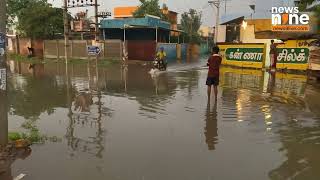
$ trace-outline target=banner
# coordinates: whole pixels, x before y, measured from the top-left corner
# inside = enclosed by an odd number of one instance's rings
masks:
[[[277,51],[278,52],[277,61],[279,63],[287,63],[300,64],[304,64],[308,63],[309,51],[309,49],[307,48],[278,48]]]
[[[264,58],[264,49],[262,48],[227,48],[225,52],[225,56],[227,60],[242,61],[263,62]]]
[[[249,43],[247,44],[222,44],[218,45],[220,49],[220,53],[223,59],[222,64],[227,65],[240,67],[257,68],[262,68],[266,58],[266,48],[265,44],[260,43],[254,44],[256,43]]]

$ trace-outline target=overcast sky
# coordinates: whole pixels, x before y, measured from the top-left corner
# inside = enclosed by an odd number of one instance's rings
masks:
[[[220,13],[221,22],[242,16],[250,17],[252,11],[249,7],[250,4],[256,4],[256,12],[254,15],[255,18],[270,18],[269,10],[270,10],[272,6],[292,6],[292,0],[227,0],[227,10],[225,13],[225,0],[222,0],[222,5]],[[177,12],[180,14],[186,11],[191,8],[195,9],[202,12],[203,18],[202,20],[204,25],[214,26],[215,22],[215,16],[216,10],[208,5],[208,0],[159,0],[161,4],[165,3],[168,5],[169,9]],[[119,6],[132,6],[139,5],[139,0],[98,0],[98,3],[102,5],[99,7],[99,11],[109,11],[113,13],[113,8]],[[47,0],[51,3],[55,5],[53,6],[61,7],[63,0]],[[93,15],[93,8],[88,8],[90,15]],[[73,13],[80,10],[81,8],[69,10]]]

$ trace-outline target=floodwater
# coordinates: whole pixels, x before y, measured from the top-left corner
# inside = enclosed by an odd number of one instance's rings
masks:
[[[10,170],[13,177],[26,173],[24,180],[98,180],[102,179],[119,180],[192,180],[235,179],[239,180],[288,179],[315,180],[320,178],[320,93],[320,86],[308,84],[306,76],[278,73],[274,75],[258,70],[244,70],[225,67],[221,70],[221,79],[217,103],[208,104],[205,83],[207,69],[203,68],[204,62],[170,66],[168,72],[164,72],[152,77],[147,66],[131,65],[126,69],[118,65],[97,68],[94,63],[89,64],[69,65],[67,69],[64,64],[54,64],[36,65],[32,69],[26,64],[11,62],[8,82],[9,90],[9,132],[30,132],[29,127],[37,129],[39,134],[47,137],[45,142],[31,145],[32,152],[28,157],[14,161]]]

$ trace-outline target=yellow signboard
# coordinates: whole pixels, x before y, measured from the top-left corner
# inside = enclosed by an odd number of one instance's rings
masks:
[[[277,48],[278,53],[277,62],[277,69],[283,69],[302,70],[306,70],[308,69],[309,57],[310,53],[309,52],[309,43],[313,41],[314,40],[289,40],[282,44],[278,45]]]
[[[223,59],[222,64],[227,65],[240,67],[255,68],[262,68],[266,58],[266,44],[262,44],[258,43],[260,44],[221,44],[217,46],[219,46],[221,55]]]
[[[222,64],[227,65],[240,67],[251,68],[264,68],[267,59],[266,60],[267,54],[267,45],[260,43],[248,43],[244,44],[222,44],[218,45],[220,49],[221,55],[223,59]],[[308,69],[309,57],[309,44],[314,40],[289,40],[282,44],[278,44],[277,49],[278,53],[277,60],[277,69],[307,70]]]

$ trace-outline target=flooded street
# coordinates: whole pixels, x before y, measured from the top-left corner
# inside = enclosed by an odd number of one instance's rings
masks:
[[[95,63],[71,65],[66,68],[64,64],[53,64],[36,65],[31,69],[28,64],[11,62],[8,81],[9,117],[9,132],[37,132],[39,136],[46,137],[44,142],[31,145],[32,152],[27,158],[17,160],[10,166],[13,178],[22,173],[27,175],[23,180],[45,180],[49,179],[70,180],[98,180],[102,179],[123,180],[194,180],[235,179],[239,180],[260,179],[304,179],[313,180],[320,178],[320,157],[316,154],[320,153],[320,87],[308,84],[306,76],[280,73],[274,75],[258,70],[234,69],[226,66],[221,69],[218,103],[207,104],[206,83],[207,69],[202,67],[206,62],[171,66],[168,71],[153,77],[147,72],[151,69],[146,66],[134,65],[124,68],[116,64],[111,66],[96,68]]]

